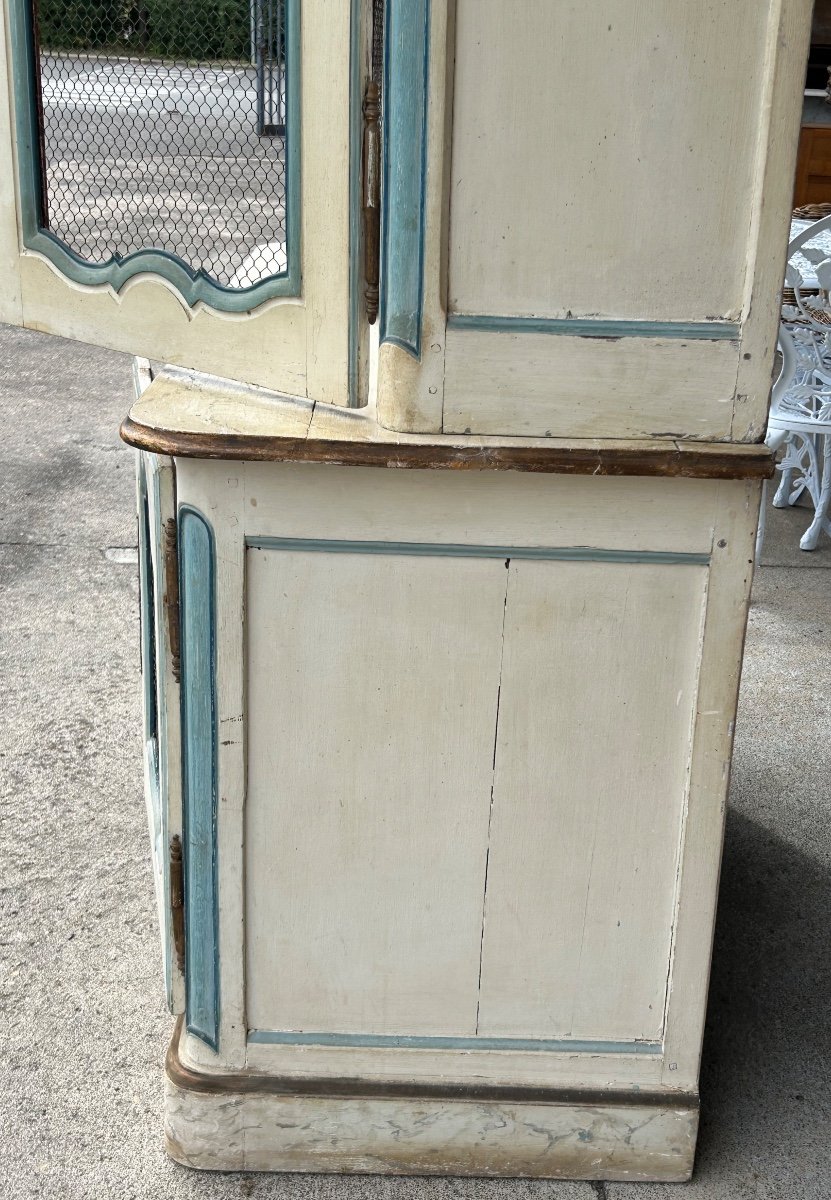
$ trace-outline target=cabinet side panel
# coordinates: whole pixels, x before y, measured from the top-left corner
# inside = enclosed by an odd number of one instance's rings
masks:
[[[247,565],[248,779],[246,819],[246,938],[248,1026],[258,1030],[394,1035],[474,1035],[481,924],[502,624],[507,574],[503,560],[406,557],[382,550],[377,554],[249,548]]]
[[[605,0],[574,0],[526,5],[522,20],[501,0],[457,0],[448,312],[561,317],[608,317],[649,320],[735,320],[741,309],[770,5],[759,0],[639,0],[638,4],[611,5]],[[741,56],[741,86],[737,85],[736,52]]]
[[[513,562],[509,583],[485,917],[479,1031],[483,1035],[660,1041],[662,1035],[680,842],[685,804],[707,567],[691,565]]]

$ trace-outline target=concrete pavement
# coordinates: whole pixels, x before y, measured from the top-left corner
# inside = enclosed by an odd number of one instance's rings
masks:
[[[136,568],[122,549],[135,547],[133,458],[116,433],[132,394],[129,358],[0,326],[0,411],[3,433],[0,479],[0,684],[3,694],[0,746],[0,1002],[4,1021],[0,1099],[0,1196],[105,1200],[280,1198],[284,1200],[573,1200],[686,1197],[696,1200],[826,1200],[831,1194],[831,959],[828,929],[831,914],[831,540],[809,555],[796,545],[808,518],[798,511],[771,512],[765,557],[755,582],[734,767],[702,1084],[703,1115],[696,1176],[690,1186],[195,1174],[171,1164],[161,1146],[162,1062],[172,1023],[164,1008],[141,779]]]

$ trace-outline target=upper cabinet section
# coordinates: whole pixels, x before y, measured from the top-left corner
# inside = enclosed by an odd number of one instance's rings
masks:
[[[525,0],[520,11],[501,0],[388,0],[385,90],[385,181],[379,382],[380,420],[396,429],[527,436],[674,437],[756,440],[764,430],[811,10],[810,0],[700,0]]]
[[[403,432],[538,437],[760,441],[764,434],[812,5],[810,0],[493,0],[23,0],[4,0],[0,63],[0,318],[314,401],[359,405],[368,398],[369,324],[378,308],[377,414],[382,426]]]
[[[0,104],[0,217],[1,317],[28,326],[149,356],[298,395],[343,404],[359,400],[360,329],[350,318],[358,272],[350,268],[359,224],[359,164],[351,152],[365,56],[360,4],[327,0],[81,0],[6,0]]]

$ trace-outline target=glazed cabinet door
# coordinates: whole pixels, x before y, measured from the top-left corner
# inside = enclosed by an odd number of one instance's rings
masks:
[[[382,423],[403,430],[543,437],[762,439],[769,388],[810,20],[811,0],[646,0],[623,5],[605,0],[527,0],[521,18],[504,0],[388,0],[384,112],[385,180],[379,405]]]
[[[301,396],[346,405],[357,397],[358,328],[349,319],[358,245],[359,162],[355,158],[362,72],[361,4],[326,0],[142,0],[142,4],[65,4],[58,0],[6,0],[0,60],[0,319]]]

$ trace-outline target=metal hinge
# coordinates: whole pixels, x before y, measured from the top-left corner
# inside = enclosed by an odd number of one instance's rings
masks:
[[[180,682],[181,665],[180,650],[179,576],[177,533],[177,523],[175,518],[169,518],[164,524],[164,587],[163,604],[166,617],[172,672],[176,682]]]
[[[169,880],[172,932],[174,950],[179,971],[184,974],[185,964],[184,883],[182,845],[179,835],[174,835],[170,842]]]
[[[364,241],[365,307],[368,322],[374,325],[378,314],[379,292],[381,157],[380,106],[380,88],[377,80],[369,79],[366,85],[363,104],[364,125],[363,148],[363,197],[362,201]]]

